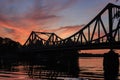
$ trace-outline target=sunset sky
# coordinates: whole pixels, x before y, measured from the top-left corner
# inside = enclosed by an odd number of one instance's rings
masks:
[[[81,29],[86,24],[96,16],[108,3],[120,4],[120,1],[116,2],[116,0],[0,0],[0,36],[3,37],[7,37],[19,42],[22,44],[24,44],[24,43],[28,37],[31,31],[50,32],[54,32],[60,36],[60,37],[65,38],[71,35]]]

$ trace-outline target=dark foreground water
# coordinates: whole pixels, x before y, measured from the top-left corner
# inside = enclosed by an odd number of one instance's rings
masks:
[[[35,61],[37,62],[35,63],[32,63],[28,61],[24,62],[26,61],[20,62],[15,60],[15,61],[10,59],[8,60],[4,60],[6,59],[2,60],[1,58],[0,71],[0,80],[51,80],[49,79],[53,80],[57,80],[55,79],[62,80],[80,80],[80,78],[85,78],[87,80],[104,80],[103,71],[103,58],[98,58],[94,57],[88,58],[90,57],[84,58],[86,57],[80,57],[78,60],[78,66],[80,70],[77,72],[79,72],[78,74],[78,78],[72,78],[78,73],[74,71],[70,73],[66,71],[69,71],[69,69],[67,68],[64,69],[64,67],[62,68],[63,67],[59,68],[59,67],[57,68],[62,70],[58,70],[54,69],[54,66],[49,68],[49,64],[47,67],[45,65],[37,64],[39,61]],[[69,63],[68,67],[70,65]],[[77,68],[76,70],[78,70]]]

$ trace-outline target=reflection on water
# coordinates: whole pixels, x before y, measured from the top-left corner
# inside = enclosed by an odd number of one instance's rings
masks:
[[[27,58],[27,57],[24,59],[16,59],[10,58],[12,59],[8,58],[10,59],[4,57],[3,59],[1,56],[0,65],[0,80],[64,80],[64,79],[68,80],[68,78],[72,78],[76,79],[75,78],[79,79],[79,73],[78,60],[78,56],[77,56],[73,54],[69,55],[65,54],[67,55],[63,57],[63,55],[61,56],[55,57],[51,54],[52,55],[47,56],[47,58],[46,58],[42,56],[43,57],[34,56]]]
[[[3,59],[1,57],[0,64],[0,80],[51,80],[49,79],[54,80],[72,80],[67,78],[74,78],[73,80],[77,80],[81,78],[86,78],[86,80],[90,79],[91,80],[104,80],[103,71],[103,59],[102,57],[100,58],[91,57],[91,58],[80,57],[78,60],[78,64],[77,62],[76,64],[77,60],[76,61],[73,59],[68,59],[63,61],[61,60],[58,61],[53,64],[51,62],[44,64],[40,64],[42,63],[40,59],[41,58],[33,58],[25,60],[9,59]],[[78,79],[75,79],[76,78]]]
[[[89,57],[84,58],[86,57],[82,58],[84,57],[80,57],[79,59],[79,63],[80,69],[81,70],[80,73],[80,77],[83,77],[88,78],[92,80],[103,80],[104,79],[103,72],[103,58],[101,57],[97,58],[99,57],[96,58],[96,57],[87,58]]]
[[[92,58],[86,57],[80,57],[79,60],[80,73],[79,74],[80,76],[78,77],[89,78],[91,80],[104,80],[104,75],[103,72],[104,74],[103,67],[103,58],[101,57],[90,57]],[[119,74],[118,78],[120,79],[120,71]],[[120,58],[119,59],[120,61]]]

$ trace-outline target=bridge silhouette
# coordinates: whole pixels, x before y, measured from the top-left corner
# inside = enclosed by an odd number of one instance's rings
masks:
[[[57,35],[55,33],[39,32],[32,31],[29,37],[26,42],[25,41],[24,47],[32,50],[65,50],[79,50],[96,49],[120,49],[120,7],[119,5],[115,5],[111,3],[109,3],[105,8],[98,13],[96,17],[92,19],[89,23],[77,32],[69,37],[64,39],[61,38]]]

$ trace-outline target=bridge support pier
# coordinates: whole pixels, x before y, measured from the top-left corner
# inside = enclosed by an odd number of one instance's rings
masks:
[[[104,76],[104,80],[118,80],[117,77],[118,79],[119,67],[119,57],[117,53],[116,53],[112,50],[108,51],[110,52],[104,54],[103,64]]]

